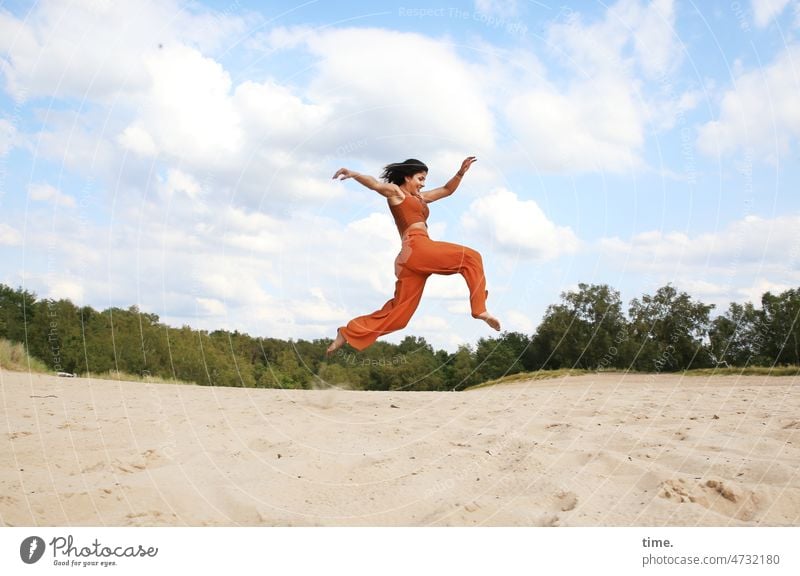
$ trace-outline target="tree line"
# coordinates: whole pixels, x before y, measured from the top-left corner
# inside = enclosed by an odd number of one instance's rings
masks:
[[[330,339],[289,340],[268,337],[258,338],[236,331],[175,328],[160,322],[158,316],[133,307],[97,311],[88,306],[78,307],[68,300],[39,299],[29,291],[0,284],[0,339],[23,343],[30,355],[43,361],[49,369],[83,375],[117,372],[212,385],[255,387],[308,388],[338,385],[365,390],[456,390],[513,373],[561,368],[632,370],[646,372],[671,372],[695,368],[800,365],[800,291],[792,289],[779,294],[764,293],[759,309],[751,303],[731,303],[725,312],[712,318],[713,305],[702,303],[669,284],[631,301],[625,314],[619,292],[606,285],[580,284],[577,290],[562,293],[560,303],[549,306],[534,334],[509,332],[460,347],[455,353],[435,349],[422,338],[407,335],[398,345],[380,341],[361,353],[346,346],[328,359],[324,353]]]

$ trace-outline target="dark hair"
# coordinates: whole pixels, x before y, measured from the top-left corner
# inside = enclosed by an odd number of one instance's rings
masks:
[[[404,184],[406,176],[412,176],[420,172],[428,172],[428,168],[421,160],[413,159],[408,159],[401,163],[395,163],[387,165],[384,169],[381,177],[384,181],[399,185]]]

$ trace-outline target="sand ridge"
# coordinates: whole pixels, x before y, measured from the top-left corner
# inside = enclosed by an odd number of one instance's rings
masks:
[[[0,522],[5,525],[216,526],[296,525],[361,526],[798,526],[800,521],[800,400],[795,377],[684,377],[680,375],[600,374],[510,384],[460,393],[242,389],[59,378],[3,371],[0,375],[0,462]]]

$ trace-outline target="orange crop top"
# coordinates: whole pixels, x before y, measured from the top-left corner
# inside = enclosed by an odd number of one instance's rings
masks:
[[[421,197],[410,194],[406,194],[404,199],[399,205],[389,205],[392,214],[399,232],[402,237],[410,225],[419,222],[426,222],[429,212],[427,204]]]

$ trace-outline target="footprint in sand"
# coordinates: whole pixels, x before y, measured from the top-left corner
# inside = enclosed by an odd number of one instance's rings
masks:
[[[253,452],[262,453],[269,457],[282,458],[296,454],[297,448],[295,444],[291,441],[280,441],[276,442],[268,440],[264,438],[256,438],[248,443],[247,447]]]
[[[476,512],[482,508],[482,506],[475,501],[473,499],[473,501],[469,503],[464,505],[464,510],[467,512],[472,513]]]
[[[660,497],[679,503],[693,503],[719,514],[743,521],[750,521],[754,519],[758,510],[758,499],[755,493],[737,486],[730,482],[711,479],[704,482],[695,482],[689,483],[682,479],[663,481]]]
[[[556,494],[556,502],[562,512],[566,512],[574,510],[577,504],[578,500],[577,495],[572,492],[567,492],[561,491]]]
[[[668,499],[674,499],[679,503],[696,501],[696,497],[690,493],[690,488],[682,478],[677,480],[667,480],[662,483],[662,490],[659,495],[663,498]]]
[[[103,460],[91,466],[89,466],[81,470],[81,474],[91,473],[96,472],[102,470],[106,467],[106,464]]]
[[[578,502],[578,498],[575,493],[570,491],[560,490],[552,495],[552,499],[547,504],[545,509],[550,511],[540,516],[531,517],[531,525],[543,527],[556,527],[562,525],[562,521],[561,514],[565,512],[572,512],[577,506]]]
[[[563,429],[570,428],[572,424],[566,423],[553,423],[546,426],[545,425],[545,429],[549,430],[556,429]]]
[[[560,518],[556,515],[547,515],[538,520],[535,524],[541,527],[555,527],[560,526]]]
[[[113,463],[113,467],[124,473],[133,473],[154,467],[151,465],[161,460],[161,456],[157,450],[149,449],[140,454],[138,457],[131,461],[124,462],[117,458]]]
[[[259,452],[266,452],[272,450],[274,447],[274,443],[262,438],[256,438],[248,444],[248,448],[254,451]]]
[[[125,526],[148,526],[164,524],[170,525],[178,519],[178,516],[174,513],[166,513],[156,510],[136,513],[130,513],[125,516],[126,520]]]

